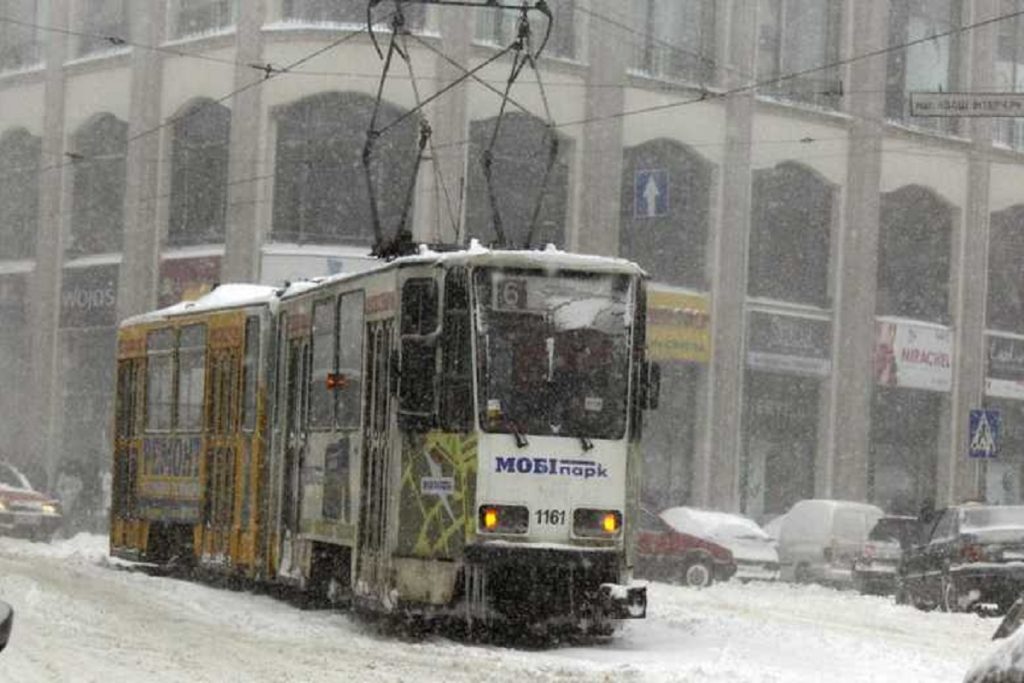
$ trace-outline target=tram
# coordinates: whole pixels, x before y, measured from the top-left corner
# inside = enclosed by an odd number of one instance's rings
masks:
[[[645,360],[645,275],[626,260],[570,254],[556,250],[489,250],[475,244],[458,251],[421,251],[361,272],[275,288],[223,284],[202,298],[125,320],[119,328],[110,552],[115,556],[160,564],[177,564],[257,582],[283,585],[374,612],[453,618],[472,624],[559,625],[606,633],[617,619],[645,616],[646,588],[631,581],[641,470],[640,438],[643,411],[656,405],[657,370]]]

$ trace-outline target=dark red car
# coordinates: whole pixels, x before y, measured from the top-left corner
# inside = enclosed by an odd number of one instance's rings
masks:
[[[38,540],[48,539],[55,532],[61,521],[61,509],[58,501],[34,489],[23,474],[9,463],[0,462],[0,533],[31,538]]]

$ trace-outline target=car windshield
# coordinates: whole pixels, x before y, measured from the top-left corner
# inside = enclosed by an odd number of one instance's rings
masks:
[[[964,530],[1009,526],[1024,526],[1024,506],[987,506],[982,507],[963,509],[962,526]]]
[[[478,355],[479,360],[481,423],[485,431],[621,439],[625,428],[630,332],[632,322],[630,277],[623,275],[487,268],[476,271]]]

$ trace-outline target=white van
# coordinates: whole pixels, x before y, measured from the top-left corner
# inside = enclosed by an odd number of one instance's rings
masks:
[[[852,563],[860,554],[869,532],[884,513],[879,507],[866,503],[830,500],[804,500],[796,503],[783,517],[778,531],[778,552],[780,563],[780,576],[782,580],[801,582],[813,581],[843,586],[852,584]]]

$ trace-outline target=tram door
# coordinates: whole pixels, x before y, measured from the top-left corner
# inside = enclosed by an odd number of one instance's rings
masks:
[[[207,417],[206,470],[203,515],[203,543],[202,555],[215,560],[229,555],[231,529],[234,522],[235,493],[237,452],[238,384],[240,355],[237,348],[214,350],[210,363],[209,413]]]
[[[308,396],[309,350],[308,340],[298,339],[289,342],[287,368],[287,399],[285,421],[284,484],[281,510],[282,522],[286,537],[294,538],[299,531],[301,513],[302,481],[302,470],[305,452],[306,422]],[[283,560],[287,563],[291,558],[284,556]]]
[[[389,484],[390,478],[390,432],[392,404],[390,381],[390,366],[393,320],[366,323],[366,381],[364,387],[364,443],[361,472],[357,565],[357,583],[375,589],[381,589],[387,576],[387,545]]]

